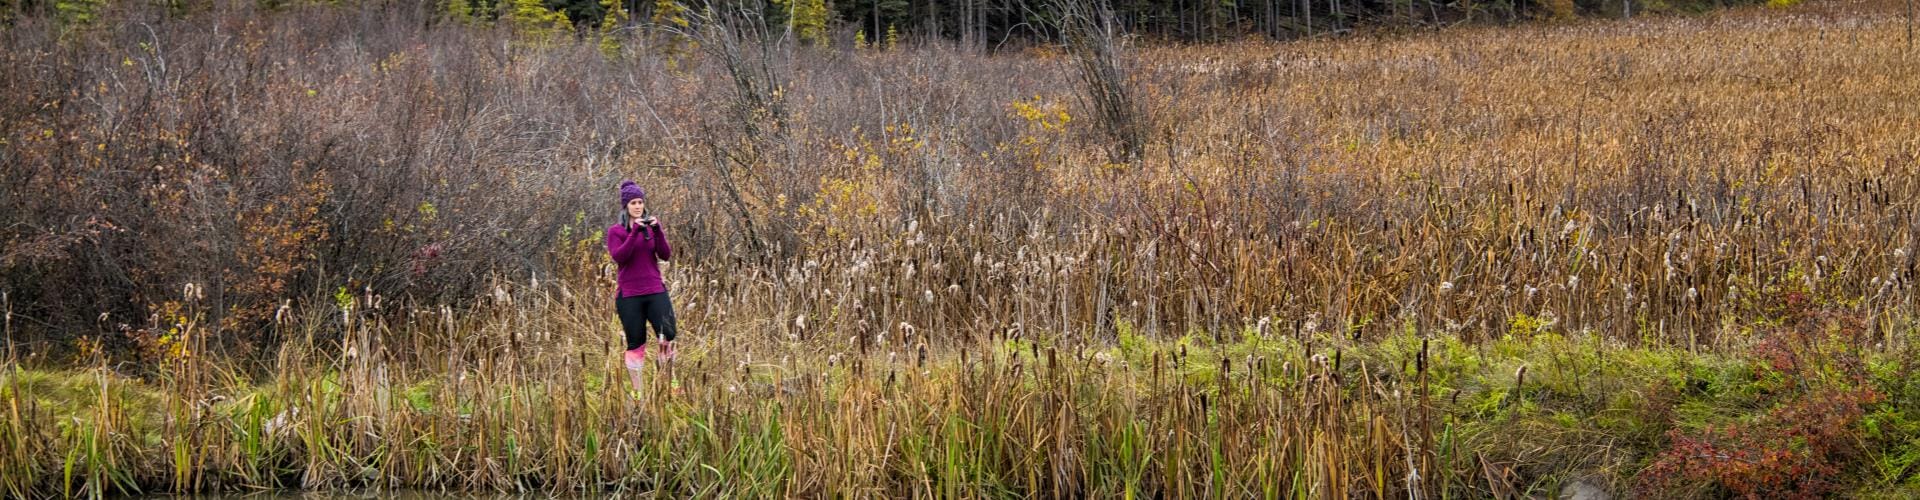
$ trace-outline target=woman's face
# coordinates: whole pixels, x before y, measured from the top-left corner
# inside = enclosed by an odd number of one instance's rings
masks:
[[[645,202],[644,198],[637,198],[627,202],[626,208],[629,217],[636,219],[641,218],[643,215],[645,207]]]

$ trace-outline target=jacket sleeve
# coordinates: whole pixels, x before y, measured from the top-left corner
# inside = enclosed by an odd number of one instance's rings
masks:
[[[608,228],[606,235],[606,241],[611,258],[617,264],[624,264],[632,258],[638,246],[637,238],[632,238],[625,228],[618,226],[613,226]]]
[[[659,260],[666,261],[671,261],[672,251],[665,234],[663,226],[656,223],[652,228],[657,241],[653,249],[654,256]]]

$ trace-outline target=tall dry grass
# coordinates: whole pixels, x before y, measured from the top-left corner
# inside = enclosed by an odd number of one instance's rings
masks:
[[[272,488],[615,493],[675,496],[1100,497],[1514,497],[1582,482],[1637,496],[1692,497],[1752,493],[1786,495],[1912,493],[1914,405],[1915,331],[1902,333],[1900,347],[1864,347],[1864,323],[1824,321],[1765,332],[1771,349],[1710,352],[1624,345],[1593,335],[1566,335],[1544,320],[1519,318],[1497,339],[1475,342],[1405,330],[1362,342],[1341,335],[1300,338],[1270,322],[1213,334],[1154,339],[1122,322],[1113,345],[983,334],[970,339],[931,339],[915,330],[855,341],[863,348],[835,348],[836,341],[715,327],[716,313],[689,313],[681,359],[648,367],[650,389],[631,392],[594,285],[578,284],[496,296],[462,314],[449,307],[382,312],[383,298],[367,295],[288,317],[278,325],[289,336],[264,380],[247,377],[190,332],[185,353],[166,360],[149,381],[126,377],[105,365],[41,371],[10,362],[1,378],[0,489],[24,497],[253,490]],[[1818,432],[1823,442],[1813,453],[1772,441],[1741,450],[1738,438],[1716,437],[1723,432]],[[1808,478],[1801,469],[1712,461],[1720,453],[1747,453],[1819,467],[1832,475]],[[331,346],[333,320],[349,325]]]
[[[311,346],[315,316],[284,325],[306,336],[283,347],[270,379],[257,385],[218,368],[218,355],[197,352],[168,362],[155,382],[132,381],[103,368],[61,373],[9,369],[4,392],[8,401],[6,491],[23,496],[285,488],[426,488],[513,491],[576,490],[698,496],[1088,496],[1142,495],[1336,497],[1438,492],[1449,483],[1433,464],[1458,458],[1434,452],[1433,416],[1423,409],[1427,346],[1382,352],[1422,363],[1394,374],[1367,369],[1365,363],[1253,332],[1239,345],[1132,343],[1117,349],[1068,348],[982,338],[937,349],[823,353],[796,339],[709,337],[690,339],[687,355],[645,395],[631,393],[602,333],[608,325],[592,300],[532,293],[484,305],[474,314],[409,309],[398,324],[376,319],[363,296],[330,313],[348,317],[345,355],[321,356]]]
[[[1837,2],[1681,18],[1452,31],[1397,38],[1136,49],[1123,61],[1151,132],[1136,162],[1116,164],[1074,89],[1070,62],[1048,50],[986,56],[932,45],[887,52],[822,52],[771,43],[762,55],[780,110],[747,107],[724,65],[697,54],[662,57],[653,38],[630,38],[615,58],[589,43],[526,44],[503,31],[430,22],[415,11],[311,7],[292,15],[210,16],[170,24],[66,35],[28,25],[5,30],[5,163],[7,336],[28,339],[8,364],[0,486],[15,495],[352,486],[649,491],[675,495],[1098,496],[1500,496],[1594,472],[1624,481],[1673,437],[1714,422],[1685,401],[1751,410],[1758,363],[1742,357],[1825,310],[1850,319],[1829,348],[1874,360],[1870,372],[1895,388],[1913,337],[1919,86],[1891,2]],[[615,179],[641,178],[680,250],[668,273],[689,347],[661,391],[636,404],[622,393],[598,227],[610,222]],[[51,346],[78,338],[84,372],[34,371]],[[1889,453],[1876,476],[1862,484],[1904,485],[1913,465]],[[223,358],[242,346],[260,353],[257,371]]]

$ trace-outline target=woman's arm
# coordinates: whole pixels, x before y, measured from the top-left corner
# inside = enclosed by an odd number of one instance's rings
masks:
[[[632,258],[639,245],[636,238],[623,226],[608,227],[606,238],[609,254],[616,264],[624,264]]]
[[[658,260],[665,261],[671,260],[672,251],[664,232],[664,227],[656,220],[651,226],[657,240],[653,250],[654,255]]]

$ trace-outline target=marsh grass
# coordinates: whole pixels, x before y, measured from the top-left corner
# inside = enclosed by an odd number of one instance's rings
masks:
[[[525,492],[563,491],[733,497],[798,496],[1400,497],[1474,497],[1555,492],[1561,482],[1595,477],[1625,491],[1674,436],[1740,421],[1800,394],[1848,382],[1849,366],[1912,365],[1902,352],[1873,350],[1789,369],[1758,355],[1706,353],[1525,328],[1477,343],[1405,329],[1372,341],[1322,335],[1303,339],[1253,326],[1222,333],[1151,339],[1119,323],[1119,342],[1071,344],[1064,335],[1012,338],[984,335],[938,348],[824,352],[811,344],[733,330],[692,329],[671,379],[651,365],[653,389],[638,398],[627,389],[616,348],[601,339],[611,320],[583,313],[581,324],[562,320],[593,304],[530,293],[512,302],[476,308],[474,315],[406,314],[406,322],[354,321],[339,355],[303,340],[284,346],[270,378],[256,384],[228,376],[134,380],[103,367],[48,371],[11,367],[0,387],[10,414],[0,432],[8,445],[4,489],[18,496],[70,496],[295,488]],[[1883,371],[1862,386],[1911,398],[1902,376]],[[1859,482],[1866,491],[1899,491],[1907,477]],[[1845,352],[1847,344],[1813,339],[1804,352]],[[1856,408],[1885,415],[1893,401],[1869,400]],[[1864,473],[1867,461],[1835,463],[1849,474]],[[1803,374],[1817,380],[1796,385],[1780,381]],[[1912,426],[1900,415],[1882,425]]]
[[[1901,51],[1887,2],[1822,2],[1778,10],[1277,44],[1144,48],[1133,54],[1148,136],[1135,162],[1113,163],[1053,54],[974,54],[938,46],[843,54],[794,51],[777,61],[787,113],[777,125],[701,111],[726,104],[722,70],[693,58],[671,72],[639,42],[617,59],[585,45],[522,48],[495,31],[435,28],[315,7],[210,41],[193,21],[164,26],[167,45],[143,50],[126,34],[95,33],[96,53],[23,27],[0,34],[28,49],[4,52],[8,154],[7,202],[34,221],[81,221],[96,199],[127,200],[133,233],[155,240],[80,266],[69,246],[122,233],[71,227],[23,236],[6,254],[35,318],[78,317],[93,329],[69,364],[14,353],[16,299],[9,299],[0,492],[29,496],[310,488],[627,492],[682,496],[1494,497],[1540,493],[1586,477],[1648,495],[1912,493],[1920,449],[1913,372],[1916,160],[1920,67]],[[641,171],[671,204],[678,259],[667,270],[687,343],[672,377],[655,370],[644,398],[625,391],[593,197],[573,195]],[[118,271],[143,278],[131,324],[119,329],[86,305],[135,303],[64,294]],[[1806,431],[1784,416],[1829,413],[1846,446],[1814,447],[1753,437]],[[251,277],[252,290],[174,288],[223,269]],[[247,262],[191,250],[194,241],[248,241]],[[752,147],[754,158],[715,158],[703,144]],[[1779,459],[1757,468],[1727,452],[1745,446]],[[223,225],[272,205],[285,220]],[[199,72],[141,73],[164,58]],[[232,88],[227,101],[198,98],[194,88]],[[148,173],[119,167],[148,159],[167,167]],[[259,260],[260,255],[315,255],[312,261]],[[286,301],[304,286],[331,296]],[[442,185],[455,164],[474,177]],[[129,136],[119,120],[153,125]],[[226,359],[249,344],[266,354]],[[145,82],[129,93],[104,82]]]

